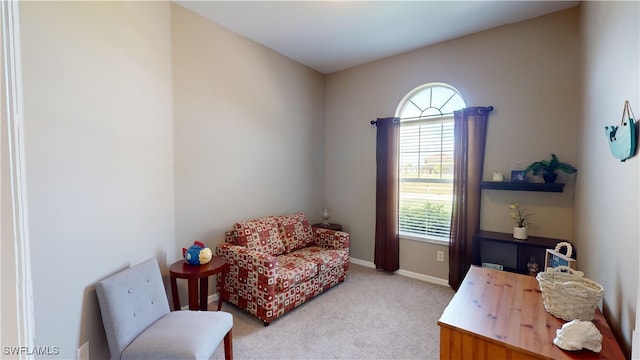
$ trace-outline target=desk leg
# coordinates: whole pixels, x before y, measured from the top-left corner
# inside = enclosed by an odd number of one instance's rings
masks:
[[[189,306],[189,310],[198,310],[198,284],[197,279],[188,279]]]
[[[203,311],[207,311],[208,309],[208,277],[202,277],[204,278],[200,278],[200,303],[199,310]]]
[[[180,303],[178,291],[177,286],[177,282],[175,277],[171,277],[170,279],[172,294],[173,301],[174,311],[178,311],[182,308],[180,308]]]

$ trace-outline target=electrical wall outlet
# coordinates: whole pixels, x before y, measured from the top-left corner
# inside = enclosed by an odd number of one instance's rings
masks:
[[[440,262],[444,262],[444,251],[437,251],[437,261]]]
[[[87,341],[81,346],[77,349],[76,354],[76,359],[79,360],[89,360],[89,341]]]

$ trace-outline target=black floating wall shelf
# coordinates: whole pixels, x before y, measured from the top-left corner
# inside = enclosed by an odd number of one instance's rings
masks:
[[[565,184],[557,183],[528,183],[506,182],[484,182],[484,181],[480,183],[481,189],[494,190],[526,191],[553,192],[562,192]]]

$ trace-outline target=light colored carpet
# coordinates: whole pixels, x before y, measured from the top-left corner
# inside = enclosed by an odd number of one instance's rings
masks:
[[[439,359],[439,329],[437,322],[455,292],[449,287],[432,284],[399,275],[382,272],[352,263],[347,280],[278,319],[266,327],[260,321],[225,301],[222,310],[233,314],[233,346],[234,358],[238,360],[249,359]],[[225,359],[222,344],[216,350],[212,359]],[[212,310],[218,303],[209,305]]]

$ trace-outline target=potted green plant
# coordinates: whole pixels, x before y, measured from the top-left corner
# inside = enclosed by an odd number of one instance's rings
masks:
[[[577,172],[577,170],[573,165],[560,161],[555,154],[551,154],[551,160],[545,160],[537,161],[528,166],[526,170],[527,172],[531,172],[534,176],[538,175],[542,173],[545,183],[554,183],[557,177],[557,171],[561,171],[568,174],[573,174]]]

